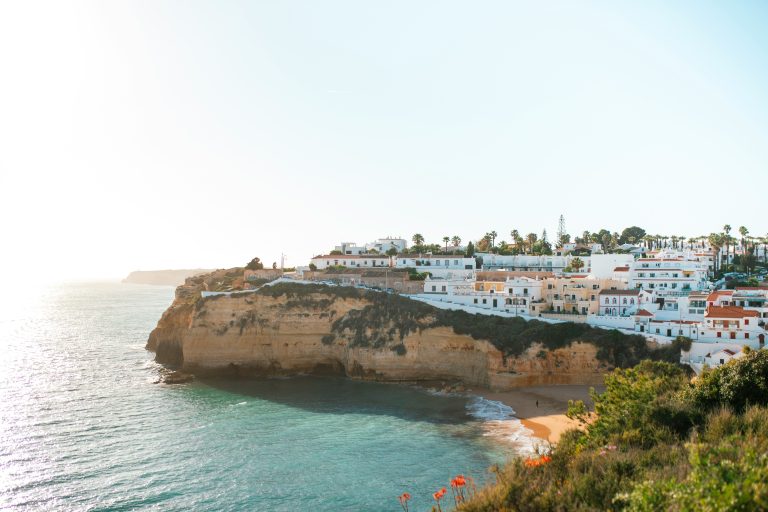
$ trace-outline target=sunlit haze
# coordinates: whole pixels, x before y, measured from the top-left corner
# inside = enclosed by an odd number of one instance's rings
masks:
[[[651,233],[692,236],[722,229],[724,223],[747,226],[753,235],[766,236],[765,192],[768,181],[768,2],[315,2],[201,2],[197,1],[77,2],[4,1],[0,3],[0,175],[3,267],[48,278],[121,277],[135,269],[214,268],[242,265],[256,255],[269,264],[285,252],[287,265],[300,265],[343,240],[364,243],[383,236],[411,237],[417,231],[436,244],[445,235],[475,240],[491,229],[508,241],[510,230],[554,233],[561,213],[571,234],[639,225]]]

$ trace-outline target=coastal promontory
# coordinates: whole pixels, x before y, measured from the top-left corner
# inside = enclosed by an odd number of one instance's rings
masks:
[[[441,310],[403,296],[357,288],[285,282],[264,286],[259,289],[216,294],[204,293],[214,283],[237,276],[243,269],[235,269],[191,278],[176,289],[176,297],[149,337],[147,348],[156,353],[156,361],[197,375],[284,376],[303,374],[332,374],[377,381],[449,381],[500,389],[541,384],[591,384],[601,382],[603,374],[613,368],[630,366],[643,358],[674,358],[676,349],[669,347],[649,347],[644,338],[572,323],[548,324],[540,321],[475,315],[460,311]]]

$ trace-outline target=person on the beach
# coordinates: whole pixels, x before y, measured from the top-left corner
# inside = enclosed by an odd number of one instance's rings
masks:
[[[539,406],[539,402],[540,401],[536,400],[536,405],[537,409]]]

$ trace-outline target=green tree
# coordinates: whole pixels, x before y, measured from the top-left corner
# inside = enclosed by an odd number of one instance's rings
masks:
[[[260,270],[264,268],[264,266],[260,259],[261,258],[255,257],[247,264],[245,268],[249,270]]]
[[[451,242],[454,247],[454,248],[458,248],[460,246],[462,239],[458,235],[454,235],[451,239]]]
[[[618,240],[619,244],[632,243],[636,241],[642,240],[646,235],[646,231],[638,226],[630,226],[632,227],[625,228],[620,235]],[[629,241],[631,237],[633,240]]]
[[[538,236],[534,233],[529,233],[526,237],[527,245],[529,254],[531,252],[532,252],[534,246],[538,240]]]
[[[425,240],[424,236],[419,233],[417,233],[412,236],[412,241],[415,246],[421,246],[424,244]]]
[[[442,239],[445,245],[445,254],[449,253],[448,252],[448,244],[450,241],[450,237],[446,236],[445,235]]]
[[[717,233],[711,233],[707,238],[709,245],[711,246],[714,253],[713,264],[713,272],[717,274],[719,265],[721,261],[720,252],[724,242],[724,235]]]
[[[466,248],[465,255],[467,257],[473,257],[475,253],[475,249],[474,245],[472,241],[470,241],[467,246]]]
[[[738,230],[741,236],[741,245],[742,251],[744,254],[746,246],[745,243],[747,236],[749,232],[747,228],[744,226],[740,226]]]
[[[585,264],[583,263],[585,262],[578,257],[571,259],[570,265],[574,272],[579,272],[579,270],[583,268]]]

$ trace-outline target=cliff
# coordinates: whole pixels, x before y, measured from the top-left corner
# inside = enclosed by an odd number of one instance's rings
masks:
[[[625,360],[632,365],[649,351],[643,341],[618,339],[609,331],[592,332],[591,328],[575,324],[576,332],[559,330],[555,326],[513,318],[484,317],[442,310],[398,296],[349,288],[314,285],[280,284],[253,292],[200,298],[200,292],[205,279],[195,278],[177,288],[175,301],[162,317],[150,335],[146,348],[155,352],[157,361],[194,374],[226,374],[264,376],[306,374],[339,374],[362,379],[389,381],[421,381],[448,380],[495,388],[552,383],[599,383],[603,373]],[[606,343],[614,343],[621,351],[606,348]]]

